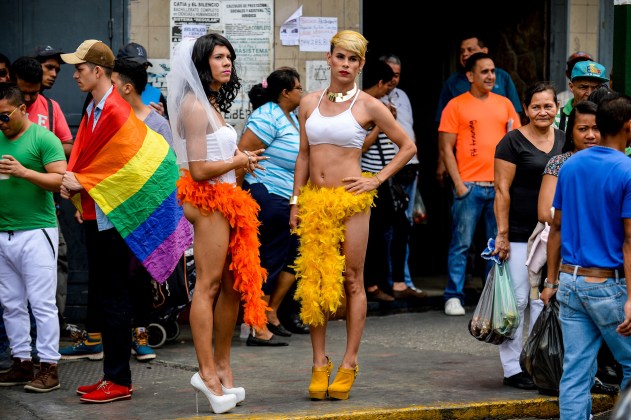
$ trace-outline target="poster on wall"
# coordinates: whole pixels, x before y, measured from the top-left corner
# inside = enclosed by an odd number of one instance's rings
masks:
[[[338,27],[338,22],[337,17],[303,17],[299,17],[299,50],[303,52],[328,52],[330,49],[330,39],[337,33]]]
[[[330,69],[327,64],[327,60],[306,60],[306,71],[305,86],[307,92],[311,92],[324,89],[328,87],[330,83]]]
[[[228,113],[223,116],[240,134],[251,111],[247,94],[252,86],[263,81],[272,70],[273,47],[274,1],[270,0],[248,1],[236,0],[197,1],[171,1],[171,51],[185,37],[196,37],[203,33],[220,33],[230,41],[236,52],[235,68],[241,81],[241,88]]]

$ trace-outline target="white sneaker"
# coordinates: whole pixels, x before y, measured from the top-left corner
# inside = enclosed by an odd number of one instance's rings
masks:
[[[452,316],[458,316],[465,315],[465,310],[461,304],[460,299],[456,297],[447,300],[445,304],[445,314]]]

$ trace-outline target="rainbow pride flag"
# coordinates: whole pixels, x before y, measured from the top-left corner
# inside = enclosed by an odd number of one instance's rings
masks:
[[[174,153],[161,135],[150,129],[136,117],[128,103],[114,89],[106,101],[94,131],[91,130],[92,119],[83,118],[73,148],[67,170],[72,172],[85,189],[73,197],[73,203],[84,214],[94,214],[94,202],[104,212],[150,275],[159,283],[163,283],[173,271],[181,257],[192,242],[192,227],[186,219],[176,197],[176,182],[179,178],[179,170]]]

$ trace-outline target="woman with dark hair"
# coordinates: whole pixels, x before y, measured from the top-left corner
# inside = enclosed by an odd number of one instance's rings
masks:
[[[531,289],[526,262],[528,254],[527,250],[528,240],[538,223],[537,203],[543,170],[551,157],[560,153],[564,143],[564,133],[552,125],[558,109],[558,103],[555,89],[552,85],[542,82],[536,82],[526,90],[523,104],[526,115],[529,119],[529,123],[507,133],[496,146],[494,166],[496,196],[494,206],[498,232],[493,253],[506,263],[511,280],[519,313],[520,323],[512,339],[500,344],[500,357],[504,372],[503,384],[522,389],[536,389],[535,385],[530,377],[522,370],[519,360],[523,344],[524,318],[526,307],[530,306],[530,322],[527,332],[529,334],[544,304],[538,297],[538,290]]]
[[[565,135],[565,143],[560,154],[551,158],[548,162],[544,170],[538,200],[538,221],[550,224],[552,220],[552,215],[551,208],[558,178],[558,174],[564,162],[568,159],[575,153],[586,148],[591,147],[600,143],[600,133],[596,125],[596,112],[597,108],[596,104],[590,101],[584,101],[576,104],[569,115]]]
[[[246,174],[243,183],[243,188],[250,193],[262,209],[259,213],[261,246],[260,251],[262,265],[268,272],[268,279],[263,286],[264,300],[269,303],[270,310],[266,313],[268,323],[266,327],[253,329],[247,340],[247,346],[285,346],[287,342],[279,340],[276,336],[288,337],[292,335],[281,323],[278,316],[278,310],[284,298],[295,282],[295,273],[291,266],[295,258],[298,244],[296,235],[292,235],[289,227],[290,199],[293,189],[294,173],[300,142],[300,135],[298,118],[294,112],[299,105],[303,89],[300,82],[300,74],[292,67],[283,67],[274,71],[261,83],[254,85],[248,93],[253,109],[239,143],[240,150],[245,151],[264,150],[262,156],[270,159],[260,162],[265,171],[256,175]]]
[[[214,413],[224,413],[245,399],[245,389],[234,386],[230,360],[230,345],[239,310],[240,298],[244,303],[244,322],[258,328],[266,324],[265,303],[261,298],[261,287],[267,273],[260,265],[257,215],[259,207],[249,194],[236,185],[235,169],[243,168],[250,173],[260,168],[262,149],[244,153],[236,147],[237,133],[223,118],[223,113],[228,111],[241,85],[234,64],[236,54],[230,42],[220,34],[209,34],[196,39],[184,39],[174,50],[171,72],[168,76],[168,108],[170,113],[174,149],[181,167],[181,176],[177,184],[179,200],[184,209],[184,214],[194,227],[194,258],[197,271],[196,285],[190,310],[190,322],[199,369],[191,379],[191,385],[208,399]]]

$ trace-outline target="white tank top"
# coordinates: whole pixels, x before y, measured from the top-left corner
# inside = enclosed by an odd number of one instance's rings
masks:
[[[224,125],[214,132],[206,136],[207,146],[207,161],[228,161],[232,159],[237,148],[237,134],[234,128],[230,125]],[[220,182],[227,183],[236,184],[236,178],[235,171],[232,170],[208,181],[210,183],[216,183]]]
[[[306,121],[305,128],[310,145],[329,144],[350,148],[362,148],[365,138],[368,133],[356,120],[351,111],[352,108],[359,95],[360,91],[357,92],[349,108],[340,114],[333,116],[322,116],[319,111],[319,106],[326,90],[323,90],[322,94],[315,109]]]

